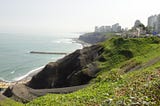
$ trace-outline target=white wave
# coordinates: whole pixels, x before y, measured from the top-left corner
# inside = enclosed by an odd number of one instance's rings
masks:
[[[16,71],[12,71],[11,74],[14,74],[15,72]]]
[[[0,77],[0,81],[6,81],[4,79]]]
[[[38,71],[43,69],[45,66],[41,66],[41,67],[34,69],[30,71],[26,74],[24,75],[13,79],[13,81],[17,81],[21,80],[34,73],[38,72]]]
[[[0,81],[8,82],[9,83],[13,81],[6,80],[1,77],[0,76]]]
[[[64,39],[60,39],[52,41],[52,43],[64,43],[69,44],[73,43],[73,40],[68,38]]]

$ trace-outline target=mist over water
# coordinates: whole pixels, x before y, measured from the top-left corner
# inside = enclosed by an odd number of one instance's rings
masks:
[[[70,53],[78,49],[82,48],[83,47],[79,44],[74,42],[73,41],[71,38],[75,38],[79,36],[76,34],[64,34],[44,35],[32,35],[12,34],[0,34],[0,79],[7,81],[13,81],[17,80],[31,71],[32,71],[37,68],[41,67],[47,64],[48,62],[55,61],[60,58],[64,57],[64,55],[43,54],[30,54],[30,51],[37,51],[56,52],[63,52]]]

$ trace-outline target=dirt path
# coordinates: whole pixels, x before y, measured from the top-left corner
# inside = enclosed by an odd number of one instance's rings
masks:
[[[42,96],[48,93],[60,94],[64,94],[73,92],[81,89],[86,87],[88,85],[81,85],[79,86],[68,87],[62,88],[46,89],[37,89],[39,90],[34,89],[30,89],[29,92],[34,95],[38,96]]]
[[[133,68],[132,68],[126,72],[128,72],[138,70],[146,68],[160,61],[160,57],[157,57],[153,59],[146,63],[142,65],[138,65]]]

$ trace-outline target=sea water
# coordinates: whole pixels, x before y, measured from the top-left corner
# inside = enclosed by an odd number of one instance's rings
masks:
[[[29,73],[33,72],[37,68],[45,66],[47,63],[56,61],[56,60],[61,58],[65,56],[64,55],[44,54],[31,54],[30,51],[52,52],[61,52],[70,53],[78,49],[82,48],[82,45],[75,42],[71,39],[79,36],[76,34],[52,34],[48,35],[28,34],[8,34],[4,33],[6,34],[0,34],[0,78],[1,80],[10,81],[15,81],[19,80],[25,76]]]

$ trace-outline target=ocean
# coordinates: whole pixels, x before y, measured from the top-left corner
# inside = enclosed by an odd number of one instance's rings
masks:
[[[80,35],[76,34],[68,33],[48,35],[28,34],[8,34],[4,33],[6,34],[0,34],[0,80],[9,81],[7,82],[17,81],[21,79],[25,76],[37,69],[46,65],[47,63],[56,61],[56,60],[61,58],[65,56],[64,55],[44,54],[31,54],[30,51],[34,51],[53,52],[61,52],[70,53],[76,50],[77,49],[81,49],[82,47],[82,45],[77,43],[72,40],[72,38],[76,38]]]

